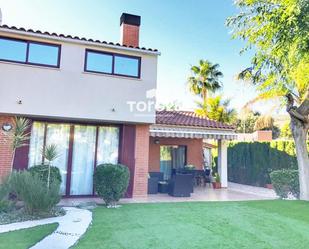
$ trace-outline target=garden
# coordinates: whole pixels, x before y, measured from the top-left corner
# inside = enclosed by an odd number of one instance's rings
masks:
[[[293,248],[303,249],[308,248],[309,238],[309,217],[308,213],[309,203],[301,201],[286,201],[277,200],[271,201],[231,202],[203,202],[140,204],[127,204],[119,208],[107,208],[100,206],[93,210],[93,222],[86,233],[73,248],[96,248],[100,249],[109,248],[144,248],[218,248]],[[26,248],[46,235],[54,230],[56,226],[51,226],[0,234],[0,248],[12,248],[12,240],[16,239],[16,248]]]

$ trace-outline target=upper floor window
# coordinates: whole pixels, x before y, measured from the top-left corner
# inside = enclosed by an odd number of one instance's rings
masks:
[[[138,78],[140,78],[140,68],[141,58],[139,57],[103,52],[100,51],[86,50],[85,67],[85,71],[92,72],[108,74]]]
[[[36,65],[46,66],[53,67],[60,67],[60,45],[48,44],[39,42],[29,41],[7,38],[0,37],[0,60],[5,61]]]

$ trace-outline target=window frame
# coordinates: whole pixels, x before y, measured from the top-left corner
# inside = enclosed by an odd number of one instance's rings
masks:
[[[90,49],[85,49],[84,69],[84,72],[96,73],[106,75],[112,75],[126,77],[138,79],[142,78],[141,77],[141,58],[142,57],[129,55],[116,53],[110,52],[102,51]],[[107,73],[93,70],[88,70],[87,68],[88,56],[88,52],[93,53],[112,56],[112,68],[111,73]],[[116,55],[117,57],[121,57],[133,59],[137,59],[138,63],[138,75],[136,76],[129,75],[123,74],[119,74],[115,73],[115,59]]]
[[[26,44],[26,56],[25,61],[21,62],[22,61],[13,60],[1,59],[0,57],[0,61],[17,63],[19,64],[30,65],[47,67],[56,68],[60,68],[61,52],[61,44],[58,44],[43,42],[36,41],[23,39],[19,39],[10,37],[0,36],[0,39],[12,41],[22,42]],[[44,46],[54,47],[58,48],[58,50],[57,57],[58,55],[57,61],[57,65],[53,65],[41,63],[37,63],[31,62],[28,61],[29,57],[29,50],[30,44],[36,44]]]
[[[49,124],[59,124],[57,125],[65,124],[70,126],[69,133],[68,156],[67,166],[66,187],[64,195],[61,197],[92,197],[97,196],[93,185],[93,189],[92,194],[84,195],[70,195],[71,186],[71,182],[73,161],[73,154],[75,125],[92,126],[96,127],[95,138],[95,145],[94,162],[93,166],[95,171],[97,164],[98,160],[97,160],[99,136],[99,127],[112,127],[118,129],[118,159],[117,164],[121,163],[122,154],[123,124],[115,124],[96,122],[90,122],[68,121],[59,120],[37,119],[33,119],[32,124],[36,122],[40,123],[44,125],[43,144],[42,150],[45,151],[46,147],[47,135],[47,129]],[[29,169],[29,161],[30,159],[28,155],[28,161],[26,169]],[[42,163],[44,163],[44,159],[42,155]],[[28,146],[30,150],[30,142]],[[31,132],[32,134],[32,125],[31,126]]]

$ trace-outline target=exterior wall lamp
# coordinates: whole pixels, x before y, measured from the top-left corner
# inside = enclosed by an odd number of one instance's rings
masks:
[[[13,126],[12,124],[8,123],[4,123],[2,126],[2,130],[6,132],[8,132],[12,130]]]

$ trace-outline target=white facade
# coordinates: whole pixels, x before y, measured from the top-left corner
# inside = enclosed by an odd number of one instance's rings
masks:
[[[154,99],[146,99],[146,91],[156,88],[157,80],[157,60],[158,52],[153,52],[94,43],[64,38],[40,35],[23,32],[7,30],[0,28],[0,36],[31,40],[57,44],[61,44],[61,53],[60,68],[53,68],[0,61],[0,114],[16,114],[34,117],[45,117],[62,119],[103,121],[110,122],[155,123],[155,110],[153,105],[150,111],[141,112],[135,108],[131,112],[129,103],[154,101]],[[85,48],[96,50],[123,54],[137,56],[141,57],[141,75],[140,79],[126,77],[84,72]],[[140,110],[144,110],[145,104],[139,103]]]

